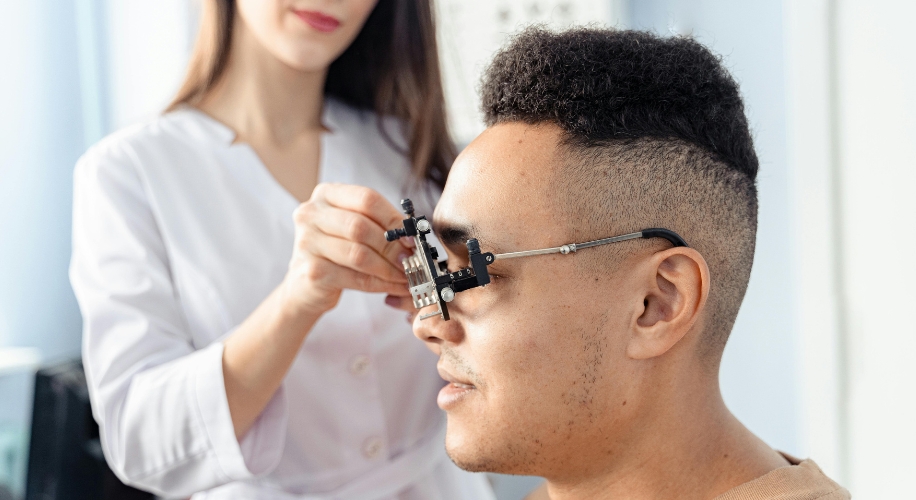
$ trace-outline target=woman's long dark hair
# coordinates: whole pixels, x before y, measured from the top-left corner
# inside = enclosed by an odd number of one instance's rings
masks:
[[[447,128],[431,0],[379,0],[356,39],[330,67],[324,92],[358,109],[373,110],[379,117],[390,116],[400,118],[406,126],[407,151],[402,152],[410,159],[416,178],[429,180],[442,189],[455,152]],[[215,85],[224,72],[228,62],[233,24],[236,13],[235,0],[205,0],[203,4],[200,29],[184,82],[166,111],[171,111],[183,105],[195,105]]]

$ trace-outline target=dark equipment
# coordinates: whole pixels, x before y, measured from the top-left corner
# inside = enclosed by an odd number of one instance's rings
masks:
[[[25,500],[146,500],[155,498],[152,494],[124,485],[114,474],[106,464],[99,440],[99,429],[91,414],[89,396],[81,361],[70,361],[39,370],[36,377]]]

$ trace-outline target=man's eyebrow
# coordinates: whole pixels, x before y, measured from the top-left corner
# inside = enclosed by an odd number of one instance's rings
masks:
[[[483,252],[501,253],[500,247],[488,239],[487,240],[481,239],[480,233],[480,229],[476,226],[468,224],[441,223],[437,224],[433,222],[433,229],[437,237],[442,244],[453,249],[458,248],[465,249],[467,240],[474,238],[480,239],[481,248]]]
[[[437,224],[433,223],[433,228],[436,235],[442,244],[451,247],[459,246],[463,248],[467,240],[472,239],[477,231],[472,225],[451,224],[447,223]]]

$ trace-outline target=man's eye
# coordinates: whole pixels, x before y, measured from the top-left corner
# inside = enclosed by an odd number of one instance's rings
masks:
[[[448,273],[451,274],[457,273],[458,271],[462,271],[468,268],[468,266],[459,265],[459,266],[454,267],[450,266],[447,270]]]

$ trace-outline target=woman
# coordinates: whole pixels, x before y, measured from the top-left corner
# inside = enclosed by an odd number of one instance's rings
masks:
[[[442,185],[453,153],[446,131],[429,0],[298,0],[206,0],[201,31],[185,83],[167,113],[149,123],[113,135],[91,149],[78,163],[75,175],[74,234],[71,279],[84,316],[84,365],[107,461],[122,480],[164,496],[204,498],[345,498],[472,499],[492,497],[484,478],[460,471],[444,457],[441,439],[443,420],[434,400],[442,381],[435,374],[435,359],[411,334],[398,307],[408,292],[398,259],[408,246],[384,241],[382,231],[398,225],[402,216],[392,202]]]

